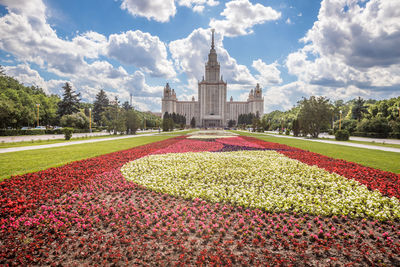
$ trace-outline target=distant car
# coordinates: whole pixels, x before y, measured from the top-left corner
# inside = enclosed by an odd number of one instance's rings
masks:
[[[63,129],[63,127],[55,126],[53,129],[55,130],[62,129]]]
[[[31,127],[22,127],[21,130],[27,130],[31,129]]]
[[[37,130],[46,130],[46,127],[44,126],[38,126],[33,129]]]

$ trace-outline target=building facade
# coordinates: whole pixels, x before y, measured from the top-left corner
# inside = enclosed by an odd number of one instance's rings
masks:
[[[232,97],[227,102],[227,84],[220,72],[220,65],[217,59],[217,55],[214,45],[214,30],[212,30],[212,40],[210,52],[208,56],[208,60],[205,66],[205,77],[198,84],[198,102],[192,97],[192,101],[178,101],[175,91],[167,83],[164,88],[162,102],[162,115],[166,112],[180,114],[186,116],[186,124],[189,125],[192,118],[194,117],[196,122],[196,127],[226,127],[229,120],[233,120],[238,121],[238,115],[243,114],[252,113],[262,115],[264,111],[264,99],[262,95],[262,90],[258,84],[250,92],[247,101],[233,101]]]

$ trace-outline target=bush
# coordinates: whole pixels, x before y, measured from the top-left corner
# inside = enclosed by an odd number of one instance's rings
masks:
[[[286,129],[285,133],[286,135],[290,135],[290,129]]]
[[[370,137],[375,138],[386,138],[388,137],[391,130],[391,127],[390,127],[386,118],[378,117],[376,117],[369,120],[365,119],[360,122],[357,126],[357,132],[359,132],[363,134],[362,136]]]
[[[339,141],[348,141],[350,136],[349,132],[346,130],[337,130],[335,134],[335,139]]]
[[[89,127],[89,120],[87,116],[83,113],[82,112],[78,112],[78,113],[71,114],[69,115],[65,115],[61,117],[60,122],[61,126],[66,127],[70,127],[82,129],[88,129]]]
[[[349,119],[343,119],[341,122],[341,128],[342,130],[346,130],[350,133],[348,134],[354,135],[352,134],[356,131],[357,125],[357,120]],[[333,131],[336,132],[339,128],[339,121],[337,121],[334,123],[334,127]]]
[[[74,131],[74,129],[72,128],[67,127],[63,129],[64,135],[65,136],[65,140],[70,140],[72,136],[72,134]]]

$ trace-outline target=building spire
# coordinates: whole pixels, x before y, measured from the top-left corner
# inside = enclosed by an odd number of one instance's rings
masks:
[[[211,49],[214,49],[214,35],[215,29],[211,29],[212,33],[212,40]]]

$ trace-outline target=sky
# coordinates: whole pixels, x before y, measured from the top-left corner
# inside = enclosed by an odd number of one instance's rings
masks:
[[[215,43],[223,77],[228,84],[228,99],[232,96],[235,101],[246,101],[249,92],[258,82],[263,89],[265,112],[290,109],[303,97],[314,95],[327,97],[333,101],[338,99],[349,100],[360,96],[365,99],[384,99],[400,96],[400,0],[233,0],[227,1],[205,0],[81,0],[0,0],[0,64],[4,67],[6,74],[14,77],[26,85],[34,85],[42,88],[49,94],[62,94],[62,85],[69,81],[75,90],[81,93],[82,101],[93,102],[97,93],[103,88],[111,100],[116,96],[122,102],[129,100],[131,93],[134,107],[143,111],[161,112],[161,100],[163,88],[167,82],[176,90],[178,100],[191,100],[193,95],[197,100],[197,84],[204,74],[204,68],[211,42],[211,29],[215,28]]]

